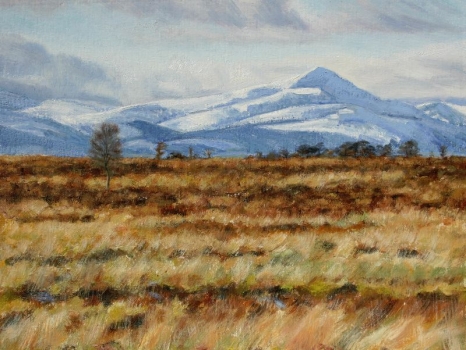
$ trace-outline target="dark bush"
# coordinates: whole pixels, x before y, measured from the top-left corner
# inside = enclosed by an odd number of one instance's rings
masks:
[[[323,143],[319,143],[315,145],[303,144],[297,147],[296,152],[297,155],[304,158],[311,157],[319,156],[323,154],[325,152],[325,148]]]
[[[418,142],[412,139],[401,144],[399,148],[399,153],[404,156],[407,157],[412,157],[419,156],[420,151],[418,146]]]
[[[363,140],[355,142],[348,142],[344,143],[335,150],[337,154],[342,157],[371,157],[376,155],[376,148],[367,141]]]

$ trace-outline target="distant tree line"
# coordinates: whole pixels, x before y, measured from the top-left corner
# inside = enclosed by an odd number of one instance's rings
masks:
[[[346,142],[334,149],[327,149],[322,142],[314,145],[306,144],[299,145],[294,152],[290,152],[287,148],[283,148],[277,151],[273,150],[264,155],[262,152],[256,152],[256,158],[275,159],[287,159],[293,157],[309,158],[312,157],[332,156],[349,157],[372,157],[379,156],[390,157],[395,155],[391,144],[373,146],[367,141],[364,140],[355,142]],[[155,148],[156,153],[155,157],[157,160],[166,159],[196,159],[202,157],[195,153],[193,147],[189,147],[187,155],[179,151],[173,151],[166,154],[167,145],[163,142],[159,142]],[[410,140],[401,145],[399,149],[399,154],[408,157],[419,156],[419,149],[416,141]],[[211,149],[206,149],[202,158],[211,158],[213,153]]]
[[[307,144],[300,144],[293,153],[286,149],[282,149],[278,151],[273,150],[266,154],[259,152],[256,153],[256,158],[271,159],[286,159],[292,157],[308,158],[313,157],[352,157],[357,158],[380,157],[393,157],[397,156],[410,157],[415,157],[420,156],[420,150],[417,140],[411,139],[401,143],[396,150],[394,145],[390,143],[383,145],[374,145],[365,140],[356,141],[354,142],[348,141],[333,149],[326,148],[322,142],[313,145]],[[438,149],[441,157],[443,158],[447,156],[448,148],[444,145],[440,145]]]
[[[406,157],[413,157],[420,156],[420,152],[418,144],[416,140],[411,139],[398,146],[397,153],[392,144],[380,145],[373,145],[369,142],[365,140],[344,143],[334,149],[329,149],[321,142],[314,145],[306,144],[302,144],[297,147],[293,153],[287,149],[283,148],[277,151],[273,150],[265,154],[261,152],[256,152],[256,158],[269,159],[287,159],[293,157],[309,158],[312,157],[332,157],[336,156],[343,157],[393,157],[399,155]],[[178,151],[172,151],[166,155],[167,144],[164,142],[159,142],[155,149],[155,157],[157,160],[166,159],[192,159],[203,158],[194,152],[194,148],[190,146],[186,155]],[[447,147],[443,145],[439,147],[439,152],[441,157],[446,157],[447,153]],[[213,154],[212,149],[204,149],[204,158],[211,158]]]
[[[406,157],[415,157],[421,155],[417,140],[411,139],[404,142],[398,146],[397,153],[391,143],[384,145],[372,145],[369,141],[363,140],[352,142],[345,142],[334,149],[327,149],[322,142],[313,145],[307,144],[302,144],[297,147],[294,153],[285,148],[278,151],[271,151],[265,155],[260,152],[256,152],[256,158],[275,159],[287,159],[291,157],[296,157],[305,158],[326,156],[327,157],[355,157],[359,158],[378,157],[393,157],[399,155]],[[107,190],[109,189],[113,166],[122,156],[122,145],[119,134],[120,130],[117,124],[103,123],[96,128],[90,140],[90,145],[89,156],[96,164],[104,169],[107,177],[106,186]],[[155,158],[158,162],[163,159],[190,159],[201,158],[194,152],[194,148],[190,145],[187,156],[177,151],[170,152],[167,156],[166,151],[168,147],[166,143],[161,141],[156,144],[155,151]],[[438,149],[440,156],[443,158],[447,156],[448,149],[446,145],[440,145]],[[214,155],[212,149],[204,149],[204,158],[210,158]]]
[[[194,149],[191,145],[188,149],[188,155],[184,155],[184,154],[178,151],[173,151],[167,154],[166,155],[166,150],[168,146],[165,142],[162,141],[157,143],[155,150],[155,156],[156,160],[167,159],[197,159],[202,157],[194,152]],[[204,158],[211,158],[213,154],[213,150],[209,149],[204,149]]]

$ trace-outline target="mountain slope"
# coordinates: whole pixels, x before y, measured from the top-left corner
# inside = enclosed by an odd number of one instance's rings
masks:
[[[320,67],[304,76],[291,86],[293,88],[319,88],[334,98],[336,103],[346,103],[365,107],[367,109],[379,114],[391,116],[413,118],[422,116],[422,113],[413,106],[402,102],[396,101],[383,100],[357,87],[352,83],[340,77],[335,73],[324,68]]]
[[[10,110],[8,111],[20,110],[38,105],[38,102],[23,96],[6,91],[0,91],[0,110]]]
[[[31,154],[40,154],[62,156],[81,156],[86,155],[89,142],[86,136],[72,128],[49,119],[43,118],[34,118],[16,111],[5,113],[5,111],[0,111],[0,151],[4,154],[20,154],[24,155]]]
[[[440,102],[435,102],[433,103],[428,103],[418,106],[418,108],[431,118],[439,120],[449,124],[458,125],[466,125],[466,107],[458,106],[446,103]]]
[[[439,102],[417,106],[394,100],[383,100],[359,88],[349,81],[324,68],[318,68],[297,79],[287,86],[265,85],[259,87],[198,98],[163,100],[142,104],[126,106],[103,105],[93,102],[69,100],[51,100],[38,103],[7,92],[0,92],[0,123],[3,140],[0,146],[0,153],[35,153],[65,155],[84,155],[87,151],[89,138],[95,125],[104,121],[119,124],[126,154],[152,156],[157,142],[164,141],[169,145],[168,152],[177,151],[185,153],[191,146],[198,155],[208,148],[218,156],[237,156],[286,148],[292,151],[302,143],[314,144],[322,142],[330,149],[347,141],[366,140],[374,144],[399,143],[412,138],[418,141],[423,154],[436,153],[441,144],[448,146],[449,154],[466,154],[466,111],[464,107]]]

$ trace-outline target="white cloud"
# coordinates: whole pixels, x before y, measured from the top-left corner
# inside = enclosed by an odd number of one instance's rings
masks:
[[[278,58],[261,61],[245,60],[232,64],[214,60],[198,61],[188,57],[178,57],[164,74],[160,73],[157,80],[171,82],[172,96],[189,96],[204,95],[214,92],[223,92],[265,84],[276,83],[285,86],[291,85],[294,79],[319,66],[323,66],[333,70],[342,77],[351,81],[356,85],[378,96],[385,98],[419,98],[430,97],[434,98],[463,97],[466,84],[466,41],[453,42],[455,43],[429,45],[395,54],[390,54],[375,58],[347,54],[323,55],[310,55],[300,54],[286,60]],[[159,91],[153,90],[152,99],[157,98]],[[168,86],[161,83],[158,88],[165,88]]]
[[[466,86],[466,40],[445,44],[433,44],[387,57],[367,60],[367,65],[350,65],[349,74],[354,80],[358,80],[376,94],[388,98],[439,97],[443,98],[450,97],[464,97],[464,90]]]
[[[103,69],[97,64],[84,61],[77,57],[66,55],[52,55],[40,44],[28,41],[18,36],[6,36],[0,39],[0,89],[24,95],[39,100],[54,98],[85,99],[104,100],[109,101],[113,100],[114,89],[117,85],[115,80],[111,79]]]
[[[12,17],[9,29],[44,45],[28,43],[0,47],[0,88],[7,86],[44,98],[99,96],[118,98],[125,103],[143,102],[164,97],[195,96],[264,84],[302,74],[318,66],[328,67],[363,88],[383,97],[442,96],[459,96],[464,93],[464,47],[466,4],[461,0],[358,0],[336,1],[308,0],[92,0],[0,0],[0,6],[8,7],[7,15]],[[21,29],[22,17],[27,18],[30,29]],[[118,79],[109,78],[109,71],[118,72]],[[35,25],[43,20],[46,26]]]

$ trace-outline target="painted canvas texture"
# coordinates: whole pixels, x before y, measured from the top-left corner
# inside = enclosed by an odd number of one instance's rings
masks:
[[[466,349],[466,69],[466,5],[463,1],[301,0],[120,0],[72,1],[0,0],[0,349]]]

